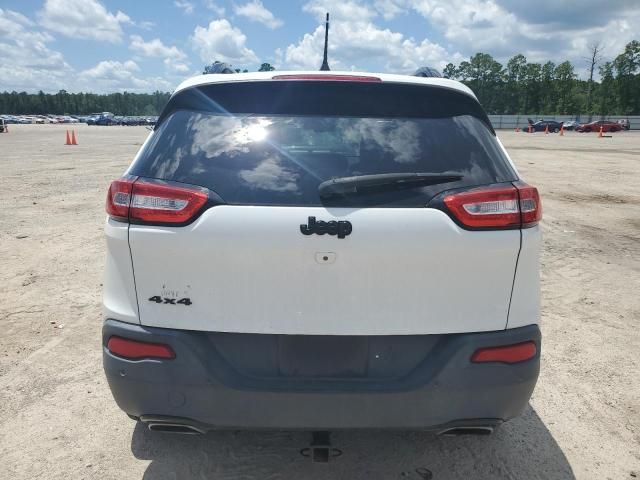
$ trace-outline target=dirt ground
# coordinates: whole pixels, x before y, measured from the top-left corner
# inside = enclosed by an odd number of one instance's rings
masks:
[[[109,182],[123,172],[148,132],[144,127],[75,127],[79,146],[63,146],[65,125],[11,126],[9,134],[0,134],[0,336],[0,478],[15,479],[401,479],[428,479],[422,468],[432,471],[434,479],[628,479],[640,476],[640,132],[623,132],[601,140],[594,134],[547,135],[503,132],[499,134],[525,179],[540,189],[544,205],[542,273],[543,305],[543,347],[541,376],[527,412],[486,438],[440,438],[421,433],[383,432],[336,432],[332,440],[345,454],[329,465],[314,465],[297,453],[309,440],[302,432],[220,432],[198,438],[152,434],[126,417],[115,405],[102,372],[100,343],[101,315],[100,298],[105,249],[103,237],[104,200]]]

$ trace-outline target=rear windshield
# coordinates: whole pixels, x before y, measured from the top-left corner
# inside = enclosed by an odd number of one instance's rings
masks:
[[[516,180],[515,175],[501,151],[486,116],[475,101],[463,95],[441,89],[392,84],[365,85],[318,82],[264,82],[256,84],[230,84],[199,89],[174,97],[163,114],[150,142],[130,170],[133,175],[187,183],[209,188],[229,204],[254,205],[316,206],[320,205],[357,206],[422,207],[436,194],[447,189]],[[462,179],[444,184],[397,189],[392,188],[326,198],[320,198],[318,187],[322,182],[338,178],[391,173],[445,173],[460,174]]]

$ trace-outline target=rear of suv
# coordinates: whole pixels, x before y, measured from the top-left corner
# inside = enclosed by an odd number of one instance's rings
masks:
[[[446,79],[374,74],[267,72],[235,75],[207,75],[188,80],[176,90],[125,175],[112,183],[108,193],[106,232],[108,250],[104,294],[103,358],[106,375],[116,402],[128,415],[161,430],[202,432],[216,428],[407,428],[440,431],[492,428],[524,411],[538,378],[540,353],[539,292],[540,200],[536,189],[523,183],[473,93],[462,84]]]

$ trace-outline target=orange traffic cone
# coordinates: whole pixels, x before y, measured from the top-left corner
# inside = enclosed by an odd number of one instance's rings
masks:
[[[65,145],[71,145],[70,135],[69,134],[69,130],[66,130],[66,140]]]
[[[603,126],[601,126],[599,131],[598,136],[599,138],[603,137]]]
[[[547,124],[545,128],[545,132],[543,133],[547,134],[549,133],[548,124]]]
[[[75,134],[75,132],[76,131],[72,130],[71,139],[71,145],[77,145]]]
[[[564,129],[562,125],[560,129],[559,135],[562,136],[564,135]]]

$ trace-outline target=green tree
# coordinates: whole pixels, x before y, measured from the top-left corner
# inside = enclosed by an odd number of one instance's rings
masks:
[[[55,94],[47,94],[41,91],[36,94],[29,94],[25,92],[6,92],[0,93],[0,112],[6,114],[53,114],[60,115],[64,114],[77,115],[106,111],[110,111],[118,115],[158,115],[170,97],[170,93],[157,91],[151,94],[144,94],[125,92],[100,95],[89,93],[69,93],[62,90]]]
[[[573,65],[568,61],[564,61],[557,66],[554,71],[555,83],[557,91],[557,102],[555,108],[555,112],[562,114],[568,114],[576,111],[576,100],[573,91],[575,76]]]
[[[550,112],[555,113],[555,106],[557,99],[557,92],[555,87],[555,71],[556,67],[554,62],[549,61],[542,65],[540,76],[540,110],[544,112]]]
[[[269,63],[262,63],[258,71],[261,72],[273,71],[276,69]]]
[[[599,67],[599,72],[601,77],[601,81],[595,92],[595,96],[598,101],[597,105],[599,113],[602,115],[607,115],[615,111],[616,104],[618,103],[615,94],[614,68],[612,62],[606,62]]]
[[[491,55],[484,53],[478,53],[471,57],[469,62],[463,61],[458,70],[458,75],[472,88],[487,111],[494,113],[499,110],[499,91],[503,83],[503,68],[501,64],[494,59]]]
[[[624,114],[629,114],[640,109],[640,100],[637,95],[640,95],[640,79],[638,72],[640,69],[640,41],[634,40],[626,45],[624,52],[617,56],[613,62],[613,68],[615,72],[616,90],[618,101],[618,110]]]
[[[526,57],[521,54],[517,54],[508,61],[505,74],[506,80],[505,90],[506,92],[504,113],[524,113],[524,81],[527,62]]]
[[[542,66],[538,63],[527,63],[524,70],[524,106],[523,111],[527,113],[545,113],[542,109],[540,99]]]
[[[453,79],[457,78],[458,74],[457,69],[454,64],[450,63],[448,63],[443,70],[443,76],[444,78]]]

